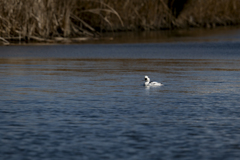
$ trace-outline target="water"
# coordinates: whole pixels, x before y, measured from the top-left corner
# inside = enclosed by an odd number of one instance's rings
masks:
[[[215,42],[156,43],[150,44],[108,44],[29,46],[0,46],[0,144],[0,159],[16,160],[69,159],[81,159],[86,160],[105,159],[153,159],[163,160],[170,159],[227,159],[232,160],[240,158],[240,104],[239,100],[240,92],[240,43],[236,41],[219,41]],[[146,74],[153,80],[163,83],[162,87],[148,88],[142,86]]]

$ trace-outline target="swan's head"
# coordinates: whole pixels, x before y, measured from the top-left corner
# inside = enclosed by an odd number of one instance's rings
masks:
[[[147,76],[145,76],[145,82],[150,82],[150,78]]]

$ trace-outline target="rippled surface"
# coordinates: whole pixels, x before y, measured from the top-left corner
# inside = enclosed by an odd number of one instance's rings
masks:
[[[130,44],[90,45],[30,46],[18,46],[0,47],[0,136],[0,159],[40,159],[126,159],[164,159],[238,159],[240,155],[240,104],[239,100],[240,82],[240,56],[239,52],[240,42],[200,42],[197,43]],[[161,82],[165,85],[157,88],[146,88],[142,86],[145,74],[155,81]]]

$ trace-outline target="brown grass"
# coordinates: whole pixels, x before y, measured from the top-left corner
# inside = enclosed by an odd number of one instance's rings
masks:
[[[123,25],[121,18],[115,10],[107,4],[99,0],[32,0],[2,0],[0,3],[0,37],[4,37],[4,44],[9,39],[19,41],[23,40],[27,42],[30,40],[45,41],[51,41],[56,38],[58,39],[62,37],[68,38],[69,37],[97,36],[98,34],[94,27],[97,27],[90,24],[103,23],[107,23],[108,25],[112,25],[110,21],[105,16],[113,14],[116,19]]]
[[[240,0],[188,0],[188,3],[178,17],[174,17],[167,5],[169,0],[0,0],[0,42],[7,44],[9,40],[13,41],[14,40],[19,42],[32,40],[48,42],[57,41],[63,41],[69,38],[79,38],[80,41],[83,39],[78,37],[97,37],[101,31],[123,31],[171,29],[178,28],[201,27],[211,27],[227,25],[236,25],[240,23]]]
[[[197,0],[197,1],[196,5],[193,1],[195,0],[192,0],[188,5],[179,18],[179,22],[180,26],[200,27],[213,28],[217,26],[238,25],[240,24],[240,9],[239,11],[240,5],[240,1],[238,0]]]

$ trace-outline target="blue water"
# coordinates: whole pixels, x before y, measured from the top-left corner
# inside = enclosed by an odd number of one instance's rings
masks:
[[[195,42],[173,43],[137,44],[106,44],[27,46],[0,46],[0,159],[7,160],[41,160],[46,159],[57,160],[61,159],[65,160],[128,159],[159,160],[174,159],[214,159],[218,160],[225,159],[233,160],[240,158],[240,65],[240,42],[223,41],[219,42]],[[148,88],[142,86],[146,74],[153,80],[163,83],[162,87]]]

